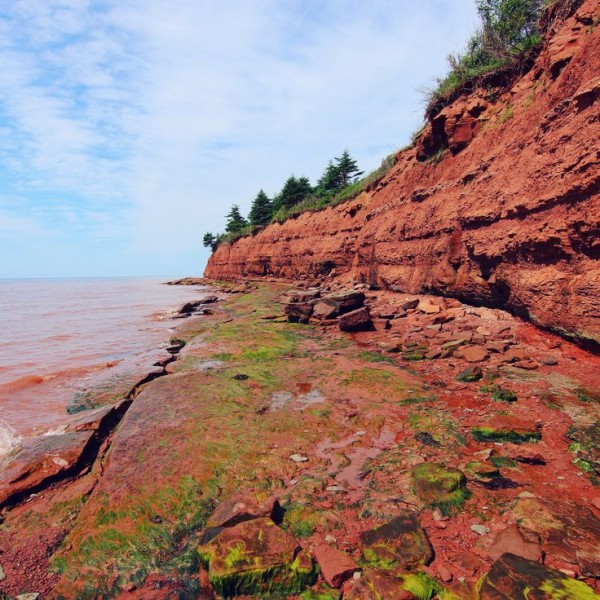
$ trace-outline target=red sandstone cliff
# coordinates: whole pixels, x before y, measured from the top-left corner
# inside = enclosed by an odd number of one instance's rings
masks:
[[[333,271],[334,276],[413,293],[427,291],[457,297],[465,301],[501,306],[578,341],[600,348],[600,11],[599,0],[571,2],[573,14],[549,22],[543,50],[524,76],[509,75],[501,84],[493,80],[483,89],[462,95],[440,111],[429,114],[429,122],[416,147],[399,153],[393,169],[371,190],[346,203],[315,213],[306,213],[283,224],[273,224],[260,233],[217,248],[204,273],[212,279],[270,275],[287,278],[315,277]],[[448,147],[439,164],[423,158]]]

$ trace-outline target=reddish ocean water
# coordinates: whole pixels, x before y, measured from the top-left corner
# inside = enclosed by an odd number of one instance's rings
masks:
[[[0,455],[18,441],[20,435],[39,435],[59,424],[66,414],[66,407],[75,392],[84,385],[92,384],[95,375],[139,352],[159,347],[167,342],[173,329],[180,321],[169,318],[169,313],[185,302],[199,296],[197,287],[163,285],[163,280],[143,278],[99,278],[95,279],[60,279],[0,280]]]

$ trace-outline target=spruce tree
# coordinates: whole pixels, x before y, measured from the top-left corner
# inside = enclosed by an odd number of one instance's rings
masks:
[[[234,204],[226,217],[227,219],[226,232],[236,234],[249,224],[247,221],[241,214],[238,204]]]
[[[339,169],[337,165],[330,160],[322,176],[318,181],[317,186],[321,194],[325,194],[329,192],[336,191],[342,187]]]
[[[251,225],[266,225],[271,221],[273,210],[272,202],[263,190],[261,189],[252,203],[249,215],[249,221]]]
[[[355,182],[358,177],[364,173],[358,168],[356,161],[352,158],[347,150],[344,150],[343,154],[339,157],[335,157],[336,165],[339,176],[341,187],[345,187],[350,184]]]
[[[203,237],[203,246],[206,247],[210,247],[214,252],[216,244],[216,239],[213,233],[207,232]]]
[[[276,200],[278,205],[287,208],[289,208],[299,203],[312,193],[312,187],[307,177],[303,177],[297,178],[293,175],[288,178],[283,187]]]

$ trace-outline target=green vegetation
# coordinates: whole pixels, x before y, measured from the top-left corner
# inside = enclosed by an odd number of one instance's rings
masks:
[[[264,191],[260,190],[253,202],[247,219],[242,216],[237,205],[233,205],[227,217],[226,232],[217,235],[207,232],[203,237],[203,245],[215,251],[221,243],[232,243],[242,237],[255,235],[265,226],[272,222],[282,223],[305,212],[322,210],[329,206],[335,206],[343,202],[354,198],[381,179],[395,163],[395,153],[390,155],[383,160],[379,168],[360,180],[363,173],[346,149],[341,156],[330,160],[323,174],[313,188],[308,178],[304,176],[298,177],[291,175],[285,182],[281,191],[271,199]]]
[[[491,394],[494,401],[510,402],[509,403],[517,401],[517,397],[516,393],[510,390],[502,388],[500,386],[493,384],[481,386],[480,391]]]
[[[536,442],[541,440],[541,434],[538,430],[524,431],[517,431],[510,429],[486,427],[474,427],[471,431],[474,438],[478,441],[505,442],[509,442],[519,444],[529,442]]]
[[[477,8],[481,21],[480,29],[471,37],[463,53],[448,56],[448,60],[451,70],[443,79],[438,80],[436,88],[428,93],[428,112],[432,112],[456,92],[468,85],[473,86],[479,78],[502,67],[517,66],[533,50],[541,47],[541,37],[538,27],[538,21],[543,5],[543,0],[476,0]]]
[[[263,190],[261,189],[254,200],[251,207],[248,219],[251,226],[262,226],[266,225],[270,222],[273,210],[272,202]]]

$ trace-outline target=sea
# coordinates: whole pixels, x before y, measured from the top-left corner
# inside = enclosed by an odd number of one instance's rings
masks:
[[[0,279],[0,457],[20,444],[23,437],[42,435],[52,431],[65,419],[67,406],[75,393],[83,387],[93,386],[94,377],[139,353],[166,345],[175,327],[181,322],[172,318],[179,306],[198,297],[201,289],[196,286],[179,286],[165,285],[165,280],[153,278],[79,278],[75,279]]]

